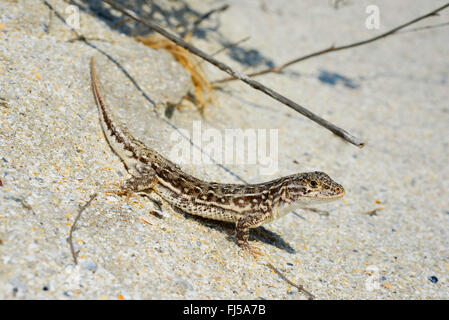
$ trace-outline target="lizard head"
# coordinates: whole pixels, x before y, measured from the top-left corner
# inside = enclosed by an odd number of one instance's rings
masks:
[[[319,203],[332,201],[342,197],[345,193],[344,187],[331,179],[326,173],[316,171],[314,172],[300,173],[284,178],[285,182],[279,187],[279,191],[280,195],[277,207],[276,216],[279,217],[298,208],[303,208],[309,205],[313,205]]]
[[[287,201],[295,203],[304,203],[325,202],[334,200],[342,197],[345,193],[343,186],[334,181],[324,172],[314,171],[316,172],[310,172],[293,175],[287,186]]]

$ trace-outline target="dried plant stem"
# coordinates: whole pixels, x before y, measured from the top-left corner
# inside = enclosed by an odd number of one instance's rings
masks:
[[[73,233],[76,227],[76,225],[81,216],[81,215],[86,208],[90,206],[91,202],[96,198],[97,194],[98,193],[94,193],[90,198],[86,204],[81,207],[80,208],[76,217],[73,224],[70,229],[69,236],[67,239],[68,244],[69,243],[72,256],[74,260],[75,265],[79,264],[78,263],[77,258],[77,254],[75,251],[72,238]]]
[[[299,284],[296,284],[290,280],[278,269],[272,264],[268,262],[265,265],[268,267],[276,273],[285,281],[289,284],[297,288],[299,291],[307,296],[309,300],[313,300],[315,297],[314,295],[305,289],[303,285]]]
[[[406,33],[419,31],[423,30],[427,30],[447,26],[449,25],[449,22],[446,22],[438,24],[423,26],[424,27],[419,27],[408,30],[404,30],[398,33]]]
[[[246,75],[238,72],[234,70],[230,67],[183,40],[182,38],[172,34],[153,22],[144,20],[144,19],[131,10],[125,8],[113,1],[109,0],[101,0],[106,3],[107,3],[117,10],[148,27],[194,54],[200,57],[224,71],[233,77],[237,78],[246,83],[255,89],[261,91],[276,100],[290,107],[313,121],[326,128],[338,136],[351,143],[361,148],[364,144],[361,140],[343,129],[316,115],[307,109],[288,98],[267,87],[259,82],[250,78]]]
[[[374,37],[365,40],[352,43],[347,45],[337,46],[332,45],[331,47],[317,51],[289,61],[276,67],[269,68],[267,69],[252,73],[247,76],[254,77],[270,73],[278,73],[282,71],[286,68],[292,65],[305,60],[318,56],[333,52],[339,51],[364,45],[389,36],[395,34],[400,30],[417,22],[430,17],[437,15],[438,12],[443,10],[449,6],[449,3],[448,3],[430,12],[398,26],[386,32]],[[235,76],[226,78],[214,81],[213,83],[221,83],[236,80]],[[418,28],[412,31],[420,30]]]

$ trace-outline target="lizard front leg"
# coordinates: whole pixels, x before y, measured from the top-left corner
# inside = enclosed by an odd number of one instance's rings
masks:
[[[264,255],[262,251],[256,247],[250,245],[248,241],[249,237],[249,229],[256,226],[260,225],[262,222],[270,217],[271,213],[269,210],[265,212],[260,212],[256,214],[246,216],[238,220],[236,224],[236,239],[238,246],[245,250],[250,252],[253,256],[253,257],[257,259],[257,255]]]
[[[154,188],[154,187],[157,183],[158,182],[155,174],[153,173],[149,174],[145,173],[143,175],[137,176],[132,177],[124,182],[121,187],[122,190],[126,192],[138,192],[146,190],[150,190]]]
[[[158,181],[154,170],[149,168],[145,168],[145,169],[138,171],[139,176],[133,176],[127,180],[122,183],[118,191],[109,191],[108,193],[116,194],[121,196],[126,195],[126,202],[129,202],[129,198],[135,193],[144,192],[144,195],[150,199],[153,204],[157,207],[156,211],[149,212],[159,217],[160,217],[160,212],[162,212],[161,202],[153,198],[150,194],[153,190]]]
[[[126,195],[128,200],[131,194],[142,191],[149,190],[153,189],[156,184],[157,184],[157,180],[156,175],[153,169],[148,169],[140,172],[138,176],[134,176],[127,180],[122,183],[119,191],[110,192],[120,195]]]

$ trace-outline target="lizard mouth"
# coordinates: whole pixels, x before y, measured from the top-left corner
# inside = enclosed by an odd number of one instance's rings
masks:
[[[346,192],[343,188],[341,192],[337,194],[332,194],[328,196],[332,199],[338,199],[344,196]]]
[[[334,193],[315,194],[310,194],[306,196],[307,198],[315,200],[321,202],[327,202],[335,200],[343,197],[345,194],[346,193],[344,189],[340,189],[342,190],[341,192],[336,194]]]

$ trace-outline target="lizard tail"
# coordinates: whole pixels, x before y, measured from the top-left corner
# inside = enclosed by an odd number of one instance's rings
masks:
[[[134,146],[141,143],[134,138],[114,117],[112,112],[105,102],[105,101],[99,90],[99,84],[95,68],[95,62],[94,57],[91,57],[90,65],[91,73],[91,85],[93,93],[99,113],[101,126],[104,134],[112,150],[121,158],[128,170],[133,167],[138,156],[137,151]]]

